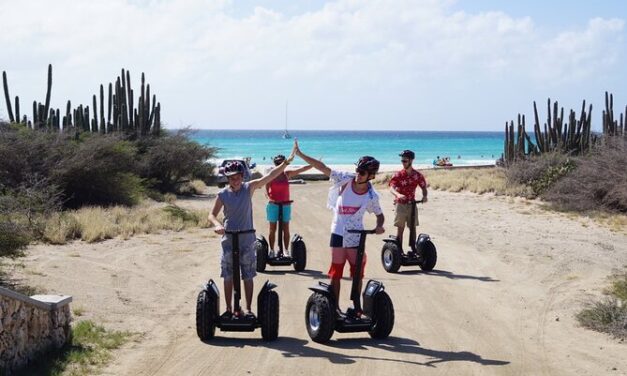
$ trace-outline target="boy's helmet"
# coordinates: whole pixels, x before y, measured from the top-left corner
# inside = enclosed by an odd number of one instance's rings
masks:
[[[409,150],[403,150],[399,155],[399,156],[408,158],[413,160],[414,158],[415,160],[415,154],[413,151]]]
[[[244,174],[244,166],[242,162],[238,161],[230,161],[224,166],[223,170],[223,174],[228,177],[237,174]]]
[[[273,163],[277,166],[284,162],[286,158],[284,155],[280,154],[273,157]]]
[[[377,173],[379,169],[380,163],[378,160],[371,156],[362,156],[357,163],[357,165],[356,169],[359,171],[365,171],[371,174],[375,174]]]

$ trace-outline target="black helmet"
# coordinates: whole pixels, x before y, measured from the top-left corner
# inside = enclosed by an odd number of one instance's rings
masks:
[[[244,166],[242,162],[240,161],[230,161],[228,162],[227,162],[223,169],[223,174],[228,177],[239,173],[243,175],[244,173]]]
[[[279,154],[274,157],[273,158],[273,163],[277,166],[284,162],[286,158],[284,155],[280,154]]]
[[[380,164],[378,160],[371,156],[362,156],[357,163],[357,168],[356,166],[357,171],[366,171],[371,174],[375,174],[378,172]]]
[[[414,158],[415,160],[415,154],[413,151],[409,150],[404,150],[398,155],[401,157],[406,157],[413,160]]]

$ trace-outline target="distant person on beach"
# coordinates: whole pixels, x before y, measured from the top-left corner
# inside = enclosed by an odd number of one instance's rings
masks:
[[[320,161],[308,156],[302,152],[295,140],[296,148],[296,155],[330,178],[333,185],[329,193],[327,207],[335,211],[331,227],[330,249],[332,255],[330,268],[328,273],[336,300],[339,305],[340,291],[340,283],[346,261],[349,261],[351,277],[355,273],[357,250],[360,234],[348,233],[347,230],[355,229],[359,230],[363,229],[363,217],[366,211],[376,214],[376,234],[382,234],[386,231],[383,226],[384,222],[384,216],[379,203],[379,195],[370,182],[375,177],[380,165],[379,161],[370,156],[362,156],[357,163],[355,173],[344,172],[333,170]],[[360,291],[367,258],[364,254],[359,285]]]
[[[260,178],[247,182],[243,182],[245,167],[241,161],[230,161],[224,168],[223,173],[228,177],[228,186],[220,191],[208,219],[214,226],[214,232],[223,236],[221,242],[222,247],[221,268],[221,276],[224,280],[224,288],[226,304],[226,311],[222,314],[226,318],[233,314],[231,301],[233,288],[232,241],[231,236],[225,236],[225,230],[238,231],[253,229],[252,196],[257,189],[262,187],[280,175],[293,160],[295,151],[295,146],[290,156],[268,174]],[[251,305],[253,293],[253,279],[256,275],[256,254],[254,250],[255,237],[254,233],[240,235],[239,241],[240,247],[240,262],[241,276],[244,283],[247,316],[255,317],[251,310]],[[224,209],[224,224],[220,223],[216,216]]]
[[[290,201],[290,193],[289,180],[295,176],[312,168],[311,164],[299,168],[286,171],[280,174],[274,179],[266,185],[266,194],[269,200],[266,209],[267,219],[269,223],[269,242],[270,250],[273,250],[276,236],[279,213],[279,206],[275,203],[285,202]],[[283,204],[282,209],[283,237],[284,249],[288,250],[290,235],[289,224],[291,217],[291,204]],[[280,154],[272,158],[275,166],[280,166],[286,159],[284,155]]]
[[[428,195],[426,179],[419,171],[413,169],[413,161],[415,158],[415,153],[410,150],[404,150],[398,155],[401,157],[402,169],[394,174],[392,178],[389,182],[390,192],[394,195],[395,213],[394,225],[397,229],[398,244],[403,244],[404,227],[409,226],[409,221],[413,210],[415,210],[415,206],[412,201],[415,201],[415,192],[417,187],[420,186],[422,193],[422,202],[426,204]]]

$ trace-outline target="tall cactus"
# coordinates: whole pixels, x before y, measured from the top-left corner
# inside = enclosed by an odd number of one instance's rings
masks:
[[[11,102],[11,97],[10,97],[8,85],[6,72],[4,70],[3,72],[3,85],[5,98],[9,120],[11,123],[15,122],[15,118],[13,112]]]

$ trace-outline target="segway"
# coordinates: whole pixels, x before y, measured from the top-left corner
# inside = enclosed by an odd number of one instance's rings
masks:
[[[362,271],[362,262],[365,249],[366,234],[374,234],[375,230],[347,230],[352,233],[360,233],[360,241],[358,249],[355,270],[352,280],[351,299],[354,305],[344,313],[339,310],[331,285],[322,282],[308,289],[313,291],[306,304],[305,320],[309,336],[314,342],[323,343],[328,341],[335,331],[343,333],[367,331],[373,339],[383,339],[388,337],[394,327],[394,309],[393,304],[382,283],[375,280],[369,280],[363,292],[363,311],[361,305],[359,287],[359,282]]]
[[[225,231],[225,234],[232,235],[233,247],[232,255],[233,262],[234,306],[234,312],[230,315],[220,315],[220,297],[217,285],[210,279],[199,294],[197,299],[196,318],[196,325],[198,337],[203,341],[208,341],[214,338],[216,326],[222,331],[251,332],[260,327],[263,340],[271,341],[277,339],[279,324],[279,297],[276,291],[272,291],[276,285],[266,281],[257,297],[257,317],[243,315],[240,304],[241,295],[239,259],[240,261],[239,235],[254,232],[256,230],[245,230],[243,231]]]
[[[411,251],[407,252],[403,252],[402,245],[396,236],[390,234],[389,238],[383,240],[384,244],[381,255],[381,260],[384,268],[387,272],[392,273],[398,272],[400,266],[407,266],[418,265],[422,270],[429,271],[435,267],[437,260],[437,251],[428,234],[421,233],[416,240],[416,217],[417,209],[416,204],[423,202],[411,200],[412,209],[409,226],[410,231],[409,244]]]
[[[291,203],[294,201],[286,201],[282,202],[271,202],[278,205],[278,235],[277,239],[279,248],[278,252],[274,255],[270,255],[268,243],[262,235],[257,237],[255,244],[255,248],[257,257],[257,272],[265,272],[266,265],[281,266],[293,265],[295,271],[303,271],[306,266],[307,257],[305,244],[301,236],[297,233],[293,235],[290,242],[291,250],[291,255],[285,255],[283,247],[283,206]]]

